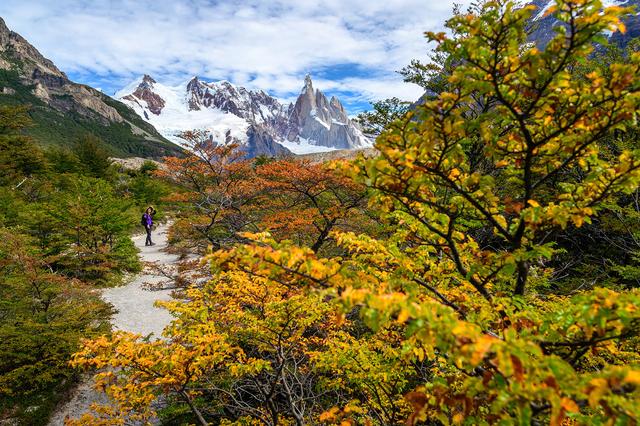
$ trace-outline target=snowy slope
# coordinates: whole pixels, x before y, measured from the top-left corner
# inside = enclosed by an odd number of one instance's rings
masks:
[[[528,3],[535,6],[538,9],[533,13],[532,25],[530,31],[530,40],[542,48],[557,34],[554,29],[557,25],[564,25],[552,14],[547,14],[550,8],[556,4],[555,0],[533,0]],[[623,22],[625,23],[627,30],[624,34],[619,32],[615,33],[607,32],[605,35],[609,38],[609,42],[615,45],[622,47],[626,46],[628,42],[640,36],[640,0],[602,0],[603,7],[618,6],[628,7],[635,6],[636,12],[624,18]]]
[[[205,82],[195,77],[177,86],[162,85],[146,74],[116,93],[114,97],[130,106],[140,116],[154,126],[167,138],[178,143],[185,142],[179,137],[182,132],[190,130],[202,130],[219,143],[235,142],[245,146],[247,152],[253,155],[263,155],[277,156],[289,153],[302,154],[371,146],[372,142],[351,122],[339,101],[334,97],[329,102],[321,91],[313,91],[309,77],[296,104],[284,105],[263,91],[252,91],[234,85],[227,81]]]
[[[207,108],[198,110],[189,110],[186,89],[188,82],[173,87],[154,82],[152,87],[154,93],[164,100],[165,104],[160,114],[155,114],[150,110],[148,102],[144,97],[132,96],[144,78],[134,82],[115,94],[115,97],[133,108],[135,112],[155,127],[162,135],[176,143],[186,142],[178,136],[183,132],[193,130],[203,130],[212,136],[214,140],[226,141],[228,136],[240,143],[246,143],[249,123],[244,119],[232,114],[216,109]]]

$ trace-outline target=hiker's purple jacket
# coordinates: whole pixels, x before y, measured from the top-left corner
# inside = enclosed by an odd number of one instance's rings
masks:
[[[143,216],[145,227],[151,227],[153,224],[152,216],[146,213],[145,212]]]

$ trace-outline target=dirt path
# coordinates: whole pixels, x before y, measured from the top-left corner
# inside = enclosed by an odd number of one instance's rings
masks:
[[[104,290],[102,294],[103,299],[112,304],[118,312],[112,319],[113,330],[124,330],[146,335],[153,333],[154,337],[159,338],[163,329],[171,320],[171,315],[165,310],[154,306],[155,300],[167,300],[171,298],[169,290],[151,291],[144,288],[146,283],[156,284],[166,279],[152,269],[146,269],[127,285]],[[92,403],[103,403],[107,402],[105,395],[94,390],[92,376],[88,375],[74,391],[69,401],[56,410],[49,421],[48,426],[64,426],[64,418],[77,418],[87,411]],[[155,246],[145,247],[144,243],[146,235],[133,236],[133,241],[140,251],[140,259],[144,262],[156,262],[160,265],[167,266],[175,264],[178,258],[163,251],[167,246],[167,235],[168,225],[160,225],[153,235]]]

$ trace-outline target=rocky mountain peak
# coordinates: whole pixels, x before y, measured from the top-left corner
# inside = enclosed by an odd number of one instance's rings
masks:
[[[313,86],[312,79],[310,74],[306,74],[304,82],[304,86],[303,91],[313,92]]]
[[[4,20],[0,17],[0,34],[5,34],[10,32]]]
[[[344,108],[343,106],[337,97],[333,96],[332,96],[329,103],[332,107],[339,111],[344,112]]]
[[[165,105],[165,100],[158,94],[154,90],[156,84],[157,84],[156,80],[147,74],[145,74],[133,93],[126,95],[123,99],[133,102],[144,101],[147,105],[150,112],[156,115],[160,114]]]
[[[150,86],[153,86],[153,84],[157,83],[156,80],[149,75],[147,74],[146,73],[143,77],[142,82],[144,84],[146,84]]]
[[[330,100],[318,88],[314,93],[311,75],[306,75],[305,84],[294,106],[290,111],[289,122],[289,130],[287,134],[287,140],[292,141],[299,139],[309,140],[320,146],[347,149],[369,146],[371,143],[349,119],[340,101],[333,95]]]
[[[166,137],[177,142],[181,131],[199,129],[207,131],[213,138],[223,141],[233,140],[244,146],[248,155],[281,155],[291,149],[295,152],[313,152],[364,147],[372,144],[349,119],[344,108],[336,96],[332,96],[330,100],[319,90],[314,89],[311,75],[306,75],[304,85],[294,105],[285,105],[262,90],[249,90],[226,81],[206,82],[194,77],[184,84],[172,88],[159,83],[131,85],[133,92],[122,91],[117,95],[140,115],[160,130]]]
[[[8,28],[4,20],[0,19],[0,69],[19,69],[20,73],[31,78],[35,70],[39,71],[40,75],[44,74],[49,75],[67,80],[67,76],[56,67],[53,62],[43,56],[40,52],[21,36]]]

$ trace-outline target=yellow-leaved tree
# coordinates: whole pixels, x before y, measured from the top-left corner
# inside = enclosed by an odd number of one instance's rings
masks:
[[[619,7],[603,8],[599,0],[558,0],[550,10],[560,20],[556,36],[542,49],[527,43],[527,28],[536,8],[501,0],[483,2],[447,21],[452,35],[428,34],[454,67],[440,93],[392,124],[377,140],[378,157],[342,167],[373,190],[372,203],[387,223],[388,239],[335,231],[333,236],[350,255],[322,260],[309,249],[275,241],[265,234],[244,235],[256,242],[210,254],[214,277],[208,285],[190,290],[187,300],[166,304],[177,317],[162,342],[147,343],[130,334],[90,341],[74,360],[75,365],[112,368],[98,376],[121,411],[115,418],[103,410],[102,419],[115,422],[132,415],[151,416],[153,399],[162,394],[181,398],[201,424],[491,424],[635,424],[640,416],[640,294],[637,290],[587,289],[563,296],[546,287],[554,255],[553,230],[579,227],[591,219],[609,197],[636,190],[640,181],[640,153],[628,150],[605,156],[599,152],[599,141],[634,124],[640,99],[640,55],[585,75],[575,71],[577,64],[593,52],[595,42],[604,31],[624,31],[621,17],[630,11]]]

